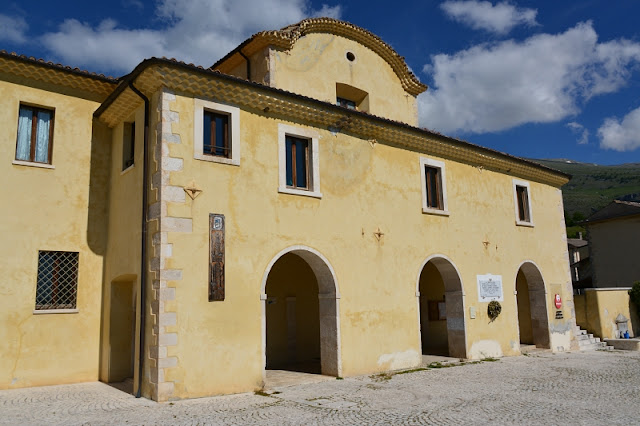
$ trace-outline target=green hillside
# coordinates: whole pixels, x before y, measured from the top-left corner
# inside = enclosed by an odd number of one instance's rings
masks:
[[[593,212],[603,207],[616,199],[631,201],[640,201],[640,163],[633,163],[610,166],[576,162],[569,160],[542,160],[534,159],[533,161],[572,175],[571,181],[562,187],[565,213],[567,225],[571,226],[575,218],[577,222],[587,217]]]

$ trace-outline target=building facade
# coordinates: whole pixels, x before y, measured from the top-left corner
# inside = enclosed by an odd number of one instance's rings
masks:
[[[629,291],[635,282],[640,280],[640,266],[637,261],[637,254],[640,249],[640,203],[627,201],[616,200],[593,214],[583,222],[586,227],[590,250],[590,266],[592,277],[592,284],[575,296],[576,319],[578,324],[602,339],[614,339],[620,337],[619,326],[616,320],[621,316],[628,319],[627,326],[631,336],[637,336],[640,325],[636,307],[630,302]]]
[[[424,352],[471,359],[520,354],[521,342],[563,352],[574,345],[575,318],[560,186],[569,181],[566,175],[540,165],[417,127],[416,96],[425,89],[394,50],[373,34],[345,22],[316,17],[278,31],[259,32],[208,69],[160,57],[143,61],[129,74],[117,80],[2,53],[3,118],[2,173],[15,186],[4,193],[2,267],[12,278],[0,286],[3,293],[0,388],[97,380],[112,382],[133,378],[135,393],[160,401],[261,389],[266,369],[294,369],[340,377],[418,366]],[[27,140],[34,154],[49,148],[49,157],[25,157]],[[490,318],[488,307],[493,300],[501,305],[501,314]],[[39,116],[53,111],[53,123],[48,129]]]
[[[587,235],[591,249],[590,254],[593,279],[593,287],[597,288],[602,287],[608,288],[617,287],[631,287],[635,281],[640,281],[640,265],[637,261],[637,254],[640,250],[640,203],[615,200],[600,210],[591,215],[584,223],[587,229]]]

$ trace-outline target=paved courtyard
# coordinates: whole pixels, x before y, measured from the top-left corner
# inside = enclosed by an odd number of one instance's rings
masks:
[[[443,368],[432,368],[400,374],[372,375],[300,385],[275,387],[266,391],[267,396],[253,393],[173,402],[160,404],[144,399],[137,399],[102,383],[95,383],[0,391],[0,424],[21,425],[57,424],[64,425],[96,424],[164,425],[185,424],[196,425],[215,424],[287,425],[292,424],[434,424],[438,425],[489,424],[555,424],[640,425],[640,352],[596,351],[581,353],[541,353]]]

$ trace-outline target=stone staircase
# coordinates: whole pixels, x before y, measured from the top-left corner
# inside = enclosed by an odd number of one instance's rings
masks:
[[[582,329],[578,326],[576,326],[576,337],[579,347],[580,351],[607,350],[613,350],[613,346],[608,346],[607,343],[601,341],[599,337],[594,337],[593,334],[588,334],[587,331]]]

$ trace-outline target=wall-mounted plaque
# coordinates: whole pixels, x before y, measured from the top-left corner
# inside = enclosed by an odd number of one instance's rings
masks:
[[[494,275],[488,274],[486,275],[477,275],[477,280],[479,300],[480,302],[503,301],[502,277],[499,275]]]
[[[209,301],[223,301],[225,298],[225,220],[224,215],[218,214],[210,214],[210,246],[209,269]]]

